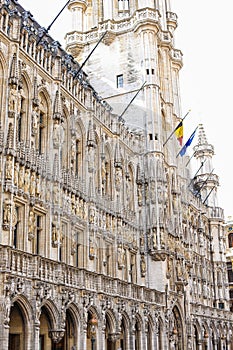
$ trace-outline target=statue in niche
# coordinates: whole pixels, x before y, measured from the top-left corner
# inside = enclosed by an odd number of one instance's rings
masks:
[[[84,200],[83,203],[83,216],[82,214],[83,220],[85,220],[86,222],[87,218],[87,204]]]
[[[73,163],[76,157],[76,141],[75,137],[72,137],[71,140],[71,160]]]
[[[30,169],[26,169],[24,177],[24,191],[25,193],[29,193],[30,181]]]
[[[90,208],[89,218],[89,222],[90,224],[94,224],[95,220],[95,210],[92,208]]]
[[[152,230],[152,235],[153,233],[152,239],[153,245],[153,249],[156,249],[157,247],[157,231],[155,227],[153,227]]]
[[[3,225],[6,226],[7,229],[9,225],[12,225],[12,227],[15,227],[16,223],[17,225],[18,220],[17,211],[14,202],[11,202],[10,199],[6,199],[4,202],[3,209]],[[12,218],[11,216],[12,214]]]
[[[4,301],[2,307],[3,314],[4,320],[4,325],[7,326],[9,325],[10,319],[10,313],[12,304],[11,301],[11,292],[9,287],[6,287]]]
[[[71,238],[71,255],[74,255],[77,251],[77,247],[76,232],[74,231],[72,231]]]
[[[41,196],[41,177],[39,174],[36,178],[36,188],[35,192],[37,197],[40,198]]]
[[[59,202],[59,188],[57,183],[55,183],[53,189],[53,198],[54,204],[58,204]]]
[[[58,237],[59,233],[58,230],[58,226],[56,222],[55,222],[53,223],[52,224],[52,243],[53,247],[56,247],[58,243]]]
[[[10,89],[9,96],[9,102],[8,109],[9,107],[9,112],[14,112],[19,114],[20,113],[21,105],[21,95],[19,91],[18,92],[17,87],[16,85],[12,85],[14,86]]]
[[[126,255],[125,250],[122,245],[119,245],[118,248],[117,252],[118,262],[118,268],[121,269],[125,267],[126,259]]]
[[[36,135],[38,131],[39,119],[39,115],[38,111],[39,111],[38,107],[34,107],[32,112],[31,119],[31,128],[32,136],[35,136]]]
[[[92,261],[95,257],[96,255],[96,249],[94,241],[91,237],[89,243],[89,257]]]
[[[36,221],[35,214],[32,209],[31,209],[29,213],[28,224],[28,236],[29,240],[33,239],[35,234],[36,225]]]
[[[122,172],[120,168],[118,167],[117,166],[115,176],[115,180],[116,188],[119,189],[120,189],[122,178]]]
[[[7,199],[4,201],[3,212],[3,224],[6,225],[10,225],[11,217],[11,203],[9,199]]]
[[[142,206],[142,185],[138,185],[137,189],[138,199],[138,205],[141,206]]]
[[[141,273],[141,277],[145,277],[147,268],[146,269],[146,265],[145,256],[143,255],[141,255],[140,265]]]
[[[36,182],[35,173],[33,172],[31,176],[30,183],[30,195],[35,196],[36,186]]]
[[[62,126],[57,119],[56,121],[55,119],[55,123],[53,129],[53,143],[55,148],[57,148],[63,144],[64,138],[64,130]]]
[[[19,174],[18,183],[20,189],[23,189],[24,187],[24,168],[22,165],[19,170]]]
[[[7,180],[11,180],[12,179],[13,171],[13,157],[10,155],[8,155],[6,161],[5,175],[5,179]]]

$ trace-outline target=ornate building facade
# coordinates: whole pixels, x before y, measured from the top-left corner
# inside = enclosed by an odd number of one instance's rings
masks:
[[[67,52],[36,22],[30,12],[24,10],[16,0],[0,0],[0,109],[0,272],[0,349],[29,350],[141,350],[232,349],[232,315],[229,311],[229,296],[225,252],[224,215],[217,203],[218,176],[212,172],[213,146],[208,143],[203,126],[199,126],[199,137],[193,153],[200,169],[191,177],[189,157],[177,157],[180,148],[174,136],[168,138],[180,120],[181,113],[178,76],[182,63],[182,53],[174,47],[174,33],[177,23],[177,15],[170,10],[169,0],[117,1],[71,1],[69,7],[73,17],[73,29],[66,37]],[[84,69],[81,64],[95,48]]]

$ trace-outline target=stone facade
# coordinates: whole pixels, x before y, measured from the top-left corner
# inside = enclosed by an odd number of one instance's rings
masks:
[[[115,350],[230,349],[232,341],[232,317],[230,312],[225,254],[225,243],[223,210],[217,206],[218,176],[212,173],[213,146],[208,144],[203,126],[199,127],[199,138],[194,150],[196,160],[202,167],[191,180],[189,157],[176,157],[180,148],[174,135],[166,142],[169,135],[180,120],[178,73],[182,65],[182,53],[173,47],[173,34],[177,20],[176,15],[164,7],[166,1],[160,1],[161,8],[154,7],[154,1],[139,1],[131,8],[128,1],[71,1],[69,7],[73,14],[74,32],[67,34],[67,52],[14,0],[0,0],[0,186],[1,190],[0,211],[0,349],[29,350]],[[83,62],[86,56],[102,36],[107,28],[107,33],[87,65],[88,76],[76,61]],[[111,70],[98,55],[112,63],[119,47],[118,61],[124,71],[118,66],[112,76]],[[121,114],[138,91],[138,98],[130,113]],[[146,43],[140,60],[140,43]],[[119,87],[113,86],[117,74]],[[154,56],[149,53],[153,44]]]

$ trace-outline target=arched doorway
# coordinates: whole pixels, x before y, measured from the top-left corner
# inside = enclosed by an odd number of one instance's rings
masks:
[[[52,328],[51,321],[47,309],[44,307],[41,308],[40,322],[40,326],[39,343],[39,349],[42,350],[51,350],[52,348],[52,341],[50,337],[50,333],[49,333]]]
[[[87,324],[87,342],[86,349],[89,350],[96,350],[97,348],[97,334],[98,328],[97,330],[98,325],[98,321],[95,313],[91,310],[88,311]]]
[[[184,346],[183,348],[184,341],[183,343],[183,331],[182,320],[180,312],[177,306],[176,305],[173,309],[173,310],[170,321],[170,349],[173,350],[183,350]]]
[[[109,312],[107,312],[106,315],[106,319],[105,338],[105,346],[106,350],[114,350],[118,349],[116,347],[117,335],[115,331],[116,325],[116,323],[113,314]]]
[[[141,325],[139,321],[140,320],[136,320],[135,327],[135,350],[141,350],[141,336],[142,332],[141,331]]]
[[[10,315],[9,330],[9,345],[8,349],[10,350],[23,349],[23,347],[25,343],[25,337],[26,331],[25,320],[23,316],[22,310],[17,302],[16,302],[12,308],[11,309]]]

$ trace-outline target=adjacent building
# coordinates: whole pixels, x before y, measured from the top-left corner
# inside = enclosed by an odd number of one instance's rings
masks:
[[[173,132],[181,120],[179,84],[179,71],[182,66],[182,53],[174,46],[174,35],[177,24],[177,15],[171,10],[169,0],[155,1],[100,1],[72,0],[68,7],[72,14],[72,31],[66,35],[66,50],[39,25],[30,12],[26,11],[16,0],[0,0],[0,208],[0,349],[29,350],[141,350],[232,349],[232,315],[230,311],[226,258],[226,242],[223,209],[218,206],[217,198],[218,176],[213,173],[212,160],[215,148],[208,143],[203,124],[196,131],[193,161],[186,155],[178,155],[181,148]],[[195,158],[194,171],[190,168]]]

